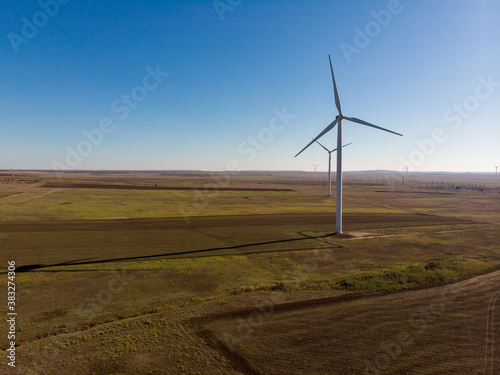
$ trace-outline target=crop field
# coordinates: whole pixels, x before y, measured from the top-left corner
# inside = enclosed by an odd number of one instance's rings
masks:
[[[500,179],[491,174],[412,174],[404,178],[389,172],[346,172],[344,179],[344,234],[335,235],[335,197],[327,196],[326,173],[287,172],[87,172],[52,174],[41,171],[0,173],[0,260],[4,266],[0,276],[7,285],[7,261],[16,262],[16,336],[17,374],[395,374],[496,374],[500,368],[500,323],[497,312],[500,307]],[[10,345],[5,334],[0,339],[4,357]],[[7,306],[0,307],[0,314],[6,316]]]

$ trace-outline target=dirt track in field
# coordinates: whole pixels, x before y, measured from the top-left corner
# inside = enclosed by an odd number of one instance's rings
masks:
[[[272,304],[272,300],[279,302],[279,294],[272,296],[261,306],[204,317],[187,322],[206,342],[229,358],[237,368],[245,374],[450,374],[497,374],[500,369],[500,352],[497,338],[500,331],[500,319],[493,314],[500,306],[500,270],[448,286],[393,293],[351,294],[292,303]]]

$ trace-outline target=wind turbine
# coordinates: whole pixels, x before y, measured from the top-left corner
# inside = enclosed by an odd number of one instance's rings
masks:
[[[328,172],[328,184],[329,188],[328,195],[331,196],[331,154],[337,150],[337,148],[334,149],[330,151],[318,141],[315,141],[324,149],[326,150],[329,155]],[[343,146],[341,147],[345,147],[351,144],[353,142],[346,144]]]
[[[317,165],[318,166],[320,165],[318,164],[312,164],[314,167],[314,172],[316,172]]]
[[[339,114],[332,123],[327,126],[322,132],[307,145],[297,154],[294,156],[296,157],[306,149],[338,124],[337,131],[337,175],[336,194],[337,192],[336,201],[336,231],[338,234],[342,233],[342,120],[346,120],[363,125],[371,127],[391,133],[402,136],[402,134],[377,126],[357,118],[353,117],[344,116],[342,110],[334,75],[330,56],[329,54],[329,59],[332,78],[335,98],[335,104]]]
[[[498,166],[494,164],[495,168],[495,175],[497,175],[497,170],[499,166]]]

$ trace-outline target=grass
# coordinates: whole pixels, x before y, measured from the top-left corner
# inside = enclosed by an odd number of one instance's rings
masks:
[[[435,234],[441,229],[436,225],[422,227],[395,229],[389,233],[414,231],[419,236],[378,238],[349,241],[331,237],[321,240],[309,240],[299,244],[300,248],[309,247],[310,251],[301,250],[247,255],[229,255],[215,254],[207,257],[102,263],[60,266],[18,274],[16,281],[19,285],[20,311],[23,315],[21,338],[27,340],[47,334],[77,330],[90,324],[99,324],[147,313],[170,310],[232,295],[244,295],[280,290],[292,295],[297,292],[316,294],[337,293],[341,291],[366,291],[400,289],[451,282],[457,278],[487,272],[490,261],[500,260],[497,231],[476,232],[472,231]],[[114,243],[106,240],[104,232],[94,253],[83,253],[83,245],[91,232],[70,232],[66,234],[72,245],[65,250],[74,259],[71,251],[78,251],[78,259],[99,256],[105,248],[109,259],[114,254],[126,255],[123,246],[132,240],[140,250],[140,242],[151,246],[153,236],[147,231],[140,238],[135,234],[129,239],[113,238]],[[40,264],[49,259],[49,254],[42,248],[51,242],[43,240],[59,234],[48,232],[39,241]],[[238,237],[240,243],[256,237],[260,232],[242,233],[224,234]],[[20,237],[18,241],[26,249],[30,240],[26,233],[17,233]],[[96,309],[92,307],[100,294],[106,303]],[[106,299],[110,282],[118,292]],[[15,235],[3,239],[9,247]],[[286,228],[280,228],[287,237],[293,234]],[[159,244],[171,241],[168,236],[159,236],[163,239]],[[83,315],[78,313],[78,306],[85,305]],[[129,235],[119,231],[114,234],[124,237]],[[64,248],[59,246],[57,255],[63,254]],[[125,249],[132,255],[139,250]],[[445,231],[454,228],[444,224]],[[383,234],[383,230],[375,229],[376,233]],[[18,258],[24,250],[19,247]],[[454,226],[459,230],[468,226]],[[261,233],[268,228],[257,228]],[[269,229],[276,233],[278,227]],[[214,230],[213,235],[223,234]]]
[[[367,272],[347,276],[340,279],[337,284],[339,288],[350,291],[384,291],[404,289],[418,287],[428,287],[448,284],[456,281],[461,278],[473,275],[484,273],[496,269],[488,262],[460,257],[453,257],[430,261],[428,264],[415,264],[404,267],[398,267],[393,269]]]
[[[367,254],[361,245],[358,253],[354,247],[349,255],[350,260],[339,261],[340,250],[322,250],[316,254],[310,251],[297,251],[288,253],[286,257],[281,253],[257,254],[242,256],[233,255],[193,258],[169,259],[56,267],[51,268],[50,272],[38,271],[18,274],[16,279],[19,289],[19,313],[23,316],[21,341],[29,340],[49,334],[77,331],[86,327],[162,311],[173,311],[179,308],[236,295],[280,291],[292,294],[298,292],[317,294],[335,294],[341,291],[367,291],[399,289],[420,286],[432,286],[453,281],[460,277],[483,273],[493,268],[487,261],[457,256],[442,258],[405,259],[406,253],[396,257],[381,258],[380,254]]]
[[[353,295],[351,300],[340,298],[316,300],[314,305],[299,302],[291,309],[286,305],[269,313],[265,310],[258,321],[251,309],[224,315],[224,319],[211,319],[206,322],[204,328],[210,330],[213,340],[223,340],[262,373],[283,374],[324,374],[331,373],[354,374],[473,374],[484,367],[485,334],[484,330],[488,316],[493,312],[492,297],[498,296],[499,271],[481,277],[446,286],[413,290],[403,293],[372,294],[369,299]],[[460,259],[435,260],[427,263],[428,270],[462,268],[466,262]],[[491,368],[497,368],[497,358],[491,359]]]
[[[23,196],[9,196],[0,200],[0,209],[3,215],[11,220],[81,220],[111,218],[155,218],[159,217],[208,216],[239,214],[265,214],[310,212],[312,208],[317,212],[330,212],[334,203],[330,198],[314,196],[307,196],[294,192],[231,192],[211,193],[206,195],[190,191],[157,191],[78,189],[49,189],[34,187],[31,191],[25,192]],[[48,193],[44,196],[39,196],[43,192]]]
[[[485,273],[496,269],[490,262],[460,257],[451,257],[431,261],[427,263],[412,264],[407,266],[376,270],[368,272],[357,272],[352,269],[348,275],[338,278],[298,280],[290,280],[246,286],[241,286],[233,290],[232,294],[237,295],[247,293],[280,291],[285,292],[310,291],[323,291],[344,290],[352,292],[392,291],[396,290],[420,287],[430,287],[448,284],[465,277]]]
[[[19,319],[18,341],[25,349],[19,360],[34,359],[41,344],[57,348],[59,357],[52,356],[46,360],[52,364],[39,373],[71,373],[81,365],[90,373],[118,373],[132,367],[138,373],[152,371],[149,354],[158,355],[160,372],[217,373],[219,364],[230,366],[220,354],[211,352],[199,338],[191,337],[175,322],[175,316],[205,305],[208,313],[217,306],[224,310],[227,301],[239,301],[241,307],[260,295],[282,290],[290,299],[311,298],[348,292],[365,292],[395,290],[448,284],[461,278],[488,272],[500,258],[499,232],[494,230],[474,231],[469,224],[453,225],[442,222],[431,225],[384,228],[385,223],[366,223],[358,229],[379,235],[402,235],[398,237],[346,240],[334,236],[319,240],[309,239],[295,243],[265,245],[274,252],[243,255],[221,251],[198,258],[146,260],[59,266],[17,274]],[[0,221],[87,220],[116,217],[148,218],[182,216],[181,206],[188,206],[192,216],[243,214],[334,212],[334,199],[326,197],[323,187],[298,185],[295,192],[225,192],[211,195],[204,205],[197,207],[192,203],[197,194],[190,191],[142,191],[81,189],[51,190],[24,183],[15,188],[12,184],[0,184],[0,194],[22,193],[0,197]],[[80,230],[62,231],[0,233],[2,259],[15,257],[29,264],[48,264],[77,259],[107,259],[190,250],[218,248],[297,237],[299,231],[321,232],[321,228],[257,227],[251,229],[226,231],[215,228],[186,231],[175,237],[168,228],[131,231]],[[354,185],[345,185],[345,206],[348,213],[392,213],[417,212],[474,218],[487,221],[481,228],[500,223],[496,210],[499,195],[467,191],[453,191],[453,195],[432,196],[432,200],[422,199],[425,195],[416,195],[415,199],[387,193],[376,193],[380,186],[358,188]],[[96,347],[103,348],[98,356],[92,355]],[[4,349],[6,337],[1,337],[0,344]],[[0,315],[7,311],[2,306]]]

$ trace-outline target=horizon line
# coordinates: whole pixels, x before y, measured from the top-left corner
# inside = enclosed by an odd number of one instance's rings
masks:
[[[66,174],[75,173],[101,172],[120,173],[147,172],[187,172],[198,172],[209,173],[214,172],[237,173],[260,172],[301,173],[328,173],[328,171],[291,170],[268,170],[264,169],[260,170],[212,170],[190,169],[93,169],[57,170],[57,171],[50,169],[0,169],[0,173],[21,172],[39,172],[59,174],[62,173]],[[405,175],[430,173],[431,174],[496,174],[496,172],[488,171],[408,171],[388,170],[374,169],[372,170],[353,170],[343,171],[343,173],[370,173],[379,172],[403,174]]]

